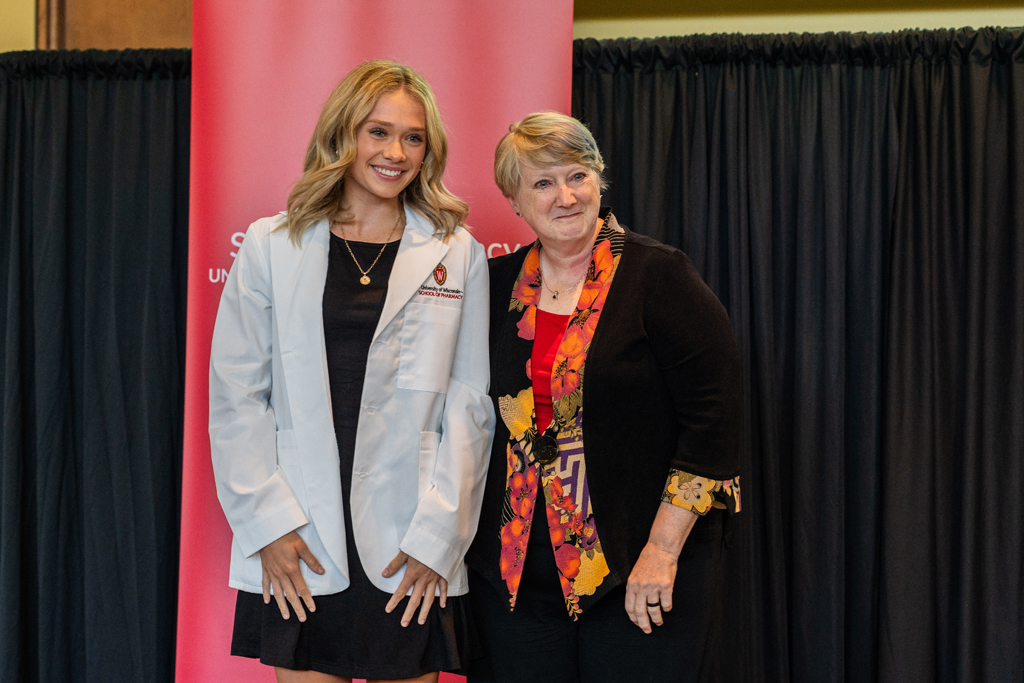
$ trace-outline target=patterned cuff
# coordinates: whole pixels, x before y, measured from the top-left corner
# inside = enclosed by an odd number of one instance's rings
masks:
[[[740,477],[727,480],[716,480],[702,477],[671,468],[661,500],[704,516],[711,508],[725,509],[733,513],[741,511]]]

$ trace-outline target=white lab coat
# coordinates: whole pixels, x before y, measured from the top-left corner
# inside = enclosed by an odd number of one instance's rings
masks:
[[[354,538],[367,577],[385,592],[395,592],[405,571],[385,580],[380,572],[401,549],[448,579],[450,595],[462,595],[468,589],[463,557],[476,531],[494,424],[494,411],[488,395],[488,276],[484,249],[462,227],[444,243],[424,217],[406,206],[407,225],[392,270],[383,310],[369,351],[356,438],[351,495]],[[231,552],[230,586],[250,592],[262,592],[261,547],[295,529],[327,571],[320,577],[300,561],[304,580],[314,596],[344,591],[350,584],[338,456],[327,373],[322,308],[330,241],[329,223],[325,220],[305,231],[300,248],[292,245],[279,215],[252,223],[224,286],[212,341],[210,384],[210,436],[218,496],[234,535]]]

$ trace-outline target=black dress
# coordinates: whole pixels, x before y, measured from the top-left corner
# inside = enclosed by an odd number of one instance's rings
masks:
[[[312,670],[350,678],[397,679],[413,678],[434,671],[460,672],[466,662],[464,647],[468,644],[466,607],[462,597],[449,597],[443,610],[436,599],[423,626],[415,618],[406,629],[399,624],[407,602],[403,601],[390,615],[383,611],[391,595],[371,584],[360,561],[354,539],[349,505],[356,432],[368,351],[383,307],[389,277],[400,242],[390,242],[369,274],[371,282],[365,286],[344,242],[332,233],[323,302],[323,320],[333,416],[340,460],[350,584],[347,590],[332,595],[315,596],[316,612],[307,612],[307,622],[301,623],[294,616],[284,621],[274,600],[266,606],[260,595],[240,591],[237,600],[231,654],[261,659],[263,664],[298,670]],[[361,265],[369,266],[381,251],[381,244],[348,242]]]

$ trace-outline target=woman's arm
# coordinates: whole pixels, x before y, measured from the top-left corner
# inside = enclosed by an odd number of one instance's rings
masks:
[[[285,593],[302,620],[304,616],[297,592],[309,595],[298,569],[298,558],[304,554],[313,557],[296,534],[297,543],[283,541],[284,537],[309,521],[277,462],[277,421],[271,401],[272,363],[272,297],[268,263],[264,250],[269,226],[259,222],[250,227],[226,281],[220,303],[211,346],[210,389],[210,423],[211,451],[218,496],[232,531],[246,557],[261,551],[262,558],[276,541],[272,555],[279,560],[270,563],[271,575],[264,562],[264,598],[269,602],[268,578],[286,619]],[[313,558],[314,570],[324,571]],[[306,604],[313,609],[311,597]]]
[[[671,470],[665,472],[667,489],[671,492],[670,474],[678,471],[719,485],[733,478],[739,470],[739,437],[741,429],[741,368],[738,349],[726,309],[700,277],[689,258],[681,251],[673,250],[664,255],[654,290],[645,305],[644,317],[651,347],[669,393],[678,436],[670,461]],[[711,506],[710,492],[702,491],[708,495],[699,499],[686,499],[685,494],[670,502],[684,507],[692,504],[694,513],[705,514]],[[675,486],[685,485],[688,480],[684,477],[675,481]]]
[[[662,611],[672,610],[672,593],[677,567],[678,558],[689,534],[698,517],[694,512],[663,502],[659,508],[647,542],[627,581],[625,607],[630,619],[646,633],[651,633],[651,623],[662,625]]]
[[[431,485],[421,496],[410,527],[400,544],[401,553],[388,567],[392,574],[400,567],[404,557],[413,558],[443,579],[452,578],[463,564],[465,553],[476,532],[495,419],[491,400],[487,394],[489,375],[488,335],[489,293],[486,258],[482,246],[473,240],[470,246],[458,334],[441,423],[441,438]],[[415,571],[411,561],[402,583],[395,593],[394,604],[415,584],[406,614],[408,618],[433,578],[428,571]],[[433,600],[434,588],[431,584],[427,601]],[[443,593],[447,585],[439,582]],[[425,617],[425,611],[421,610],[421,622]]]
[[[740,426],[740,366],[737,348],[725,309],[697,274],[690,260],[679,250],[668,254],[645,312],[652,348],[667,384],[678,424],[679,437],[666,474],[666,487],[648,540],[627,582],[626,608],[632,621],[647,633],[662,622],[662,610],[670,611],[678,557],[698,516],[707,513],[715,504],[715,495],[733,496],[734,509],[739,509],[738,489],[732,479],[738,466],[737,439]]]

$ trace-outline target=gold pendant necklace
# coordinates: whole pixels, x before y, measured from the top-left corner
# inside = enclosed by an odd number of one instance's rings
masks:
[[[555,290],[551,288],[545,283],[541,280],[543,285],[552,295],[552,299],[557,301],[559,294],[570,292],[577,286],[582,282],[586,275],[584,275],[584,278],[582,278],[572,285],[561,290]]]
[[[343,224],[339,223],[339,228],[341,232],[341,236],[352,259],[362,275],[359,281],[364,286],[370,284],[371,280],[368,274],[376,264],[391,240],[391,238],[401,222],[404,212],[400,210],[395,224],[384,243],[380,251],[377,256],[368,268],[364,270],[359,263],[352,250],[344,234],[344,228]]]
[[[559,295],[565,293],[570,292],[575,289],[578,285],[584,281],[589,273],[589,265],[588,269],[580,279],[573,284],[560,290],[556,290],[547,285],[543,277],[541,265],[538,260],[538,275],[542,285],[546,289],[551,292],[553,300],[557,300]]]

